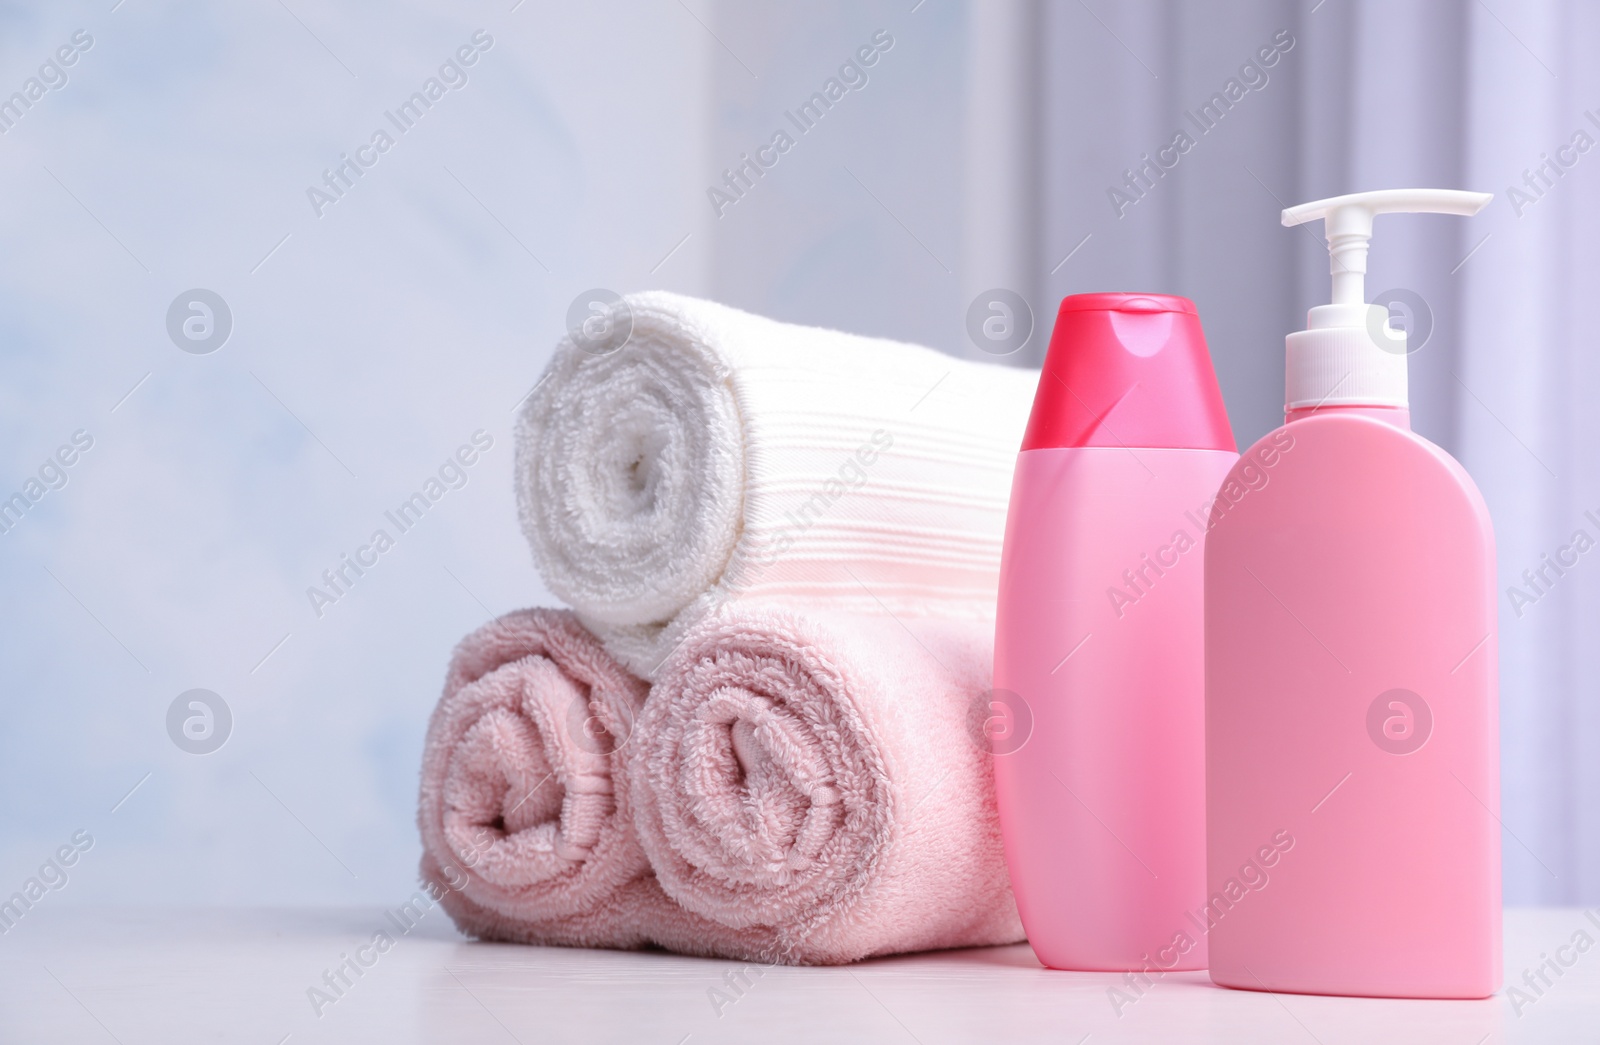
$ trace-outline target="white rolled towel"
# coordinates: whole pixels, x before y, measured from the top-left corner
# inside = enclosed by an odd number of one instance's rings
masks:
[[[803,601],[806,607],[966,619],[992,616],[1011,475],[1039,372],[958,359],[921,346],[774,321],[713,303],[663,291],[625,296],[612,310],[610,336],[592,338],[579,331],[563,339],[519,417],[515,470],[520,520],[544,580],[631,670],[650,679],[691,626],[731,599]]]

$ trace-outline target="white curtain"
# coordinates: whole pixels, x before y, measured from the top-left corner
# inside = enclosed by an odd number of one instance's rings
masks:
[[[1459,457],[1478,482],[1495,517],[1501,578],[1500,627],[1505,895],[1509,903],[1591,903],[1600,898],[1600,632],[1600,546],[1540,582],[1541,595],[1522,579],[1583,532],[1600,542],[1599,367],[1583,316],[1600,273],[1600,150],[1579,152],[1600,139],[1600,10],[1584,3],[1429,0],[1208,5],[1073,0],[1037,8],[1044,35],[1041,200],[1046,270],[1090,236],[1046,284],[1046,299],[1085,290],[1146,288],[1185,294],[1197,300],[1242,447],[1277,423],[1281,411],[1283,335],[1328,295],[1327,259],[1319,237],[1278,225],[1281,206],[1345,192],[1399,186],[1459,187],[1497,193],[1495,202],[1478,218],[1381,218],[1372,253],[1368,292],[1414,291],[1431,311],[1431,335],[1410,362],[1415,429]],[[1195,138],[1193,147],[1119,217],[1107,190],[1183,128]],[[1260,83],[1204,134],[1187,118],[1231,77]],[[1260,48],[1289,37],[1271,67],[1241,70]],[[1513,584],[1537,601],[1507,595]]]
[[[1570,542],[1578,529],[1600,539],[1600,475],[1595,404],[1600,397],[1600,364],[1595,361],[1593,323],[1582,319],[1600,276],[1600,148],[1583,157],[1568,147],[1581,132],[1600,143],[1600,74],[1591,51],[1600,37],[1600,13],[1590,4],[1544,2],[1475,11],[1465,43],[1463,168],[1467,178],[1501,194],[1480,233],[1493,235],[1461,271],[1461,393],[1456,448],[1481,485],[1496,518],[1502,585],[1528,588],[1521,575]],[[1600,708],[1600,553],[1590,551],[1530,605],[1501,602],[1503,788],[1506,823],[1523,844],[1507,848],[1508,897],[1533,901],[1592,902],[1600,895]],[[1558,174],[1545,160],[1565,156],[1578,161]],[[1526,190],[1525,172],[1543,165],[1549,186],[1536,174]],[[1530,205],[1522,193],[1543,195]]]
[[[1600,545],[1586,554],[1533,603],[1514,608],[1504,591],[1584,531],[1600,542],[1596,444],[1600,367],[1580,320],[1600,268],[1600,153],[1569,150],[1579,129],[1600,140],[1600,88],[1600,8],[1574,0],[1246,0],[1224,4],[1144,0],[907,0],[797,5],[720,0],[714,15],[718,36],[750,69],[716,51],[711,168],[722,169],[861,40],[886,27],[897,42],[872,71],[872,82],[710,230],[712,296],[770,315],[916,340],[979,357],[963,323],[978,291],[1005,286],[1032,302],[1037,333],[1011,361],[1038,365],[1060,297],[1071,292],[1139,289],[1184,294],[1197,301],[1241,447],[1281,422],[1284,339],[1329,292],[1328,260],[1318,229],[1283,229],[1278,212],[1287,205],[1360,189],[1429,185],[1493,191],[1497,200],[1479,217],[1383,217],[1370,259],[1369,293],[1408,292],[1424,301],[1432,332],[1410,361],[1414,429],[1457,456],[1478,481],[1494,516],[1499,548],[1505,895],[1510,903],[1600,902]],[[1162,174],[1147,165],[1182,130],[1194,143]],[[1219,121],[1199,113],[1233,79],[1244,89]],[[1143,167],[1147,186],[1130,202],[1125,172]]]

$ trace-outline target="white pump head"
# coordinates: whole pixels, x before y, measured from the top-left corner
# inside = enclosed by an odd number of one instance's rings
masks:
[[[1287,335],[1286,409],[1326,405],[1408,406],[1405,336],[1389,327],[1387,309],[1365,303],[1364,280],[1374,216],[1385,213],[1433,213],[1472,216],[1493,200],[1492,194],[1457,190],[1397,189],[1350,194],[1299,205],[1282,211],[1282,224],[1292,226],[1323,219],[1332,273],[1332,303],[1310,309],[1307,329]]]

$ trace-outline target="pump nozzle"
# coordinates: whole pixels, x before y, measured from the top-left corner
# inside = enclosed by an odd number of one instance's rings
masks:
[[[1324,221],[1333,279],[1332,303],[1358,305],[1365,302],[1363,282],[1374,216],[1384,213],[1433,213],[1466,216],[1475,215],[1494,198],[1492,194],[1457,190],[1427,189],[1393,189],[1350,194],[1307,203],[1282,211],[1282,225],[1289,227],[1320,219]]]
[[[1387,310],[1365,304],[1364,280],[1374,216],[1386,213],[1433,213],[1473,216],[1494,199],[1492,194],[1444,189],[1394,189],[1348,194],[1291,207],[1282,212],[1282,224],[1289,227],[1323,219],[1332,275],[1332,303],[1311,308],[1307,329],[1287,335],[1286,408],[1291,411],[1304,407],[1330,405],[1407,407],[1408,398],[1405,338],[1389,327]]]

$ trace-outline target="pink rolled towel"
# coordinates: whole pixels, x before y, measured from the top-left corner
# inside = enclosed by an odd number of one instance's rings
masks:
[[[474,632],[461,642],[452,658],[444,694],[430,721],[423,758],[419,821],[423,844],[422,875],[461,929],[480,938],[539,944],[624,948],[657,945],[688,953],[720,954],[739,949],[745,934],[690,916],[665,897],[651,872],[633,830],[620,766],[646,691],[567,611],[536,609],[514,612]]]
[[[661,671],[641,714],[628,755],[629,784],[640,841],[666,893],[688,911],[759,942],[744,958],[794,964],[833,964],[904,951],[1012,943],[1024,938],[1009,883],[998,825],[989,752],[972,732],[972,709],[988,707],[992,649],[990,624],[910,619],[909,629],[892,618],[805,615],[736,605],[696,627]]]

